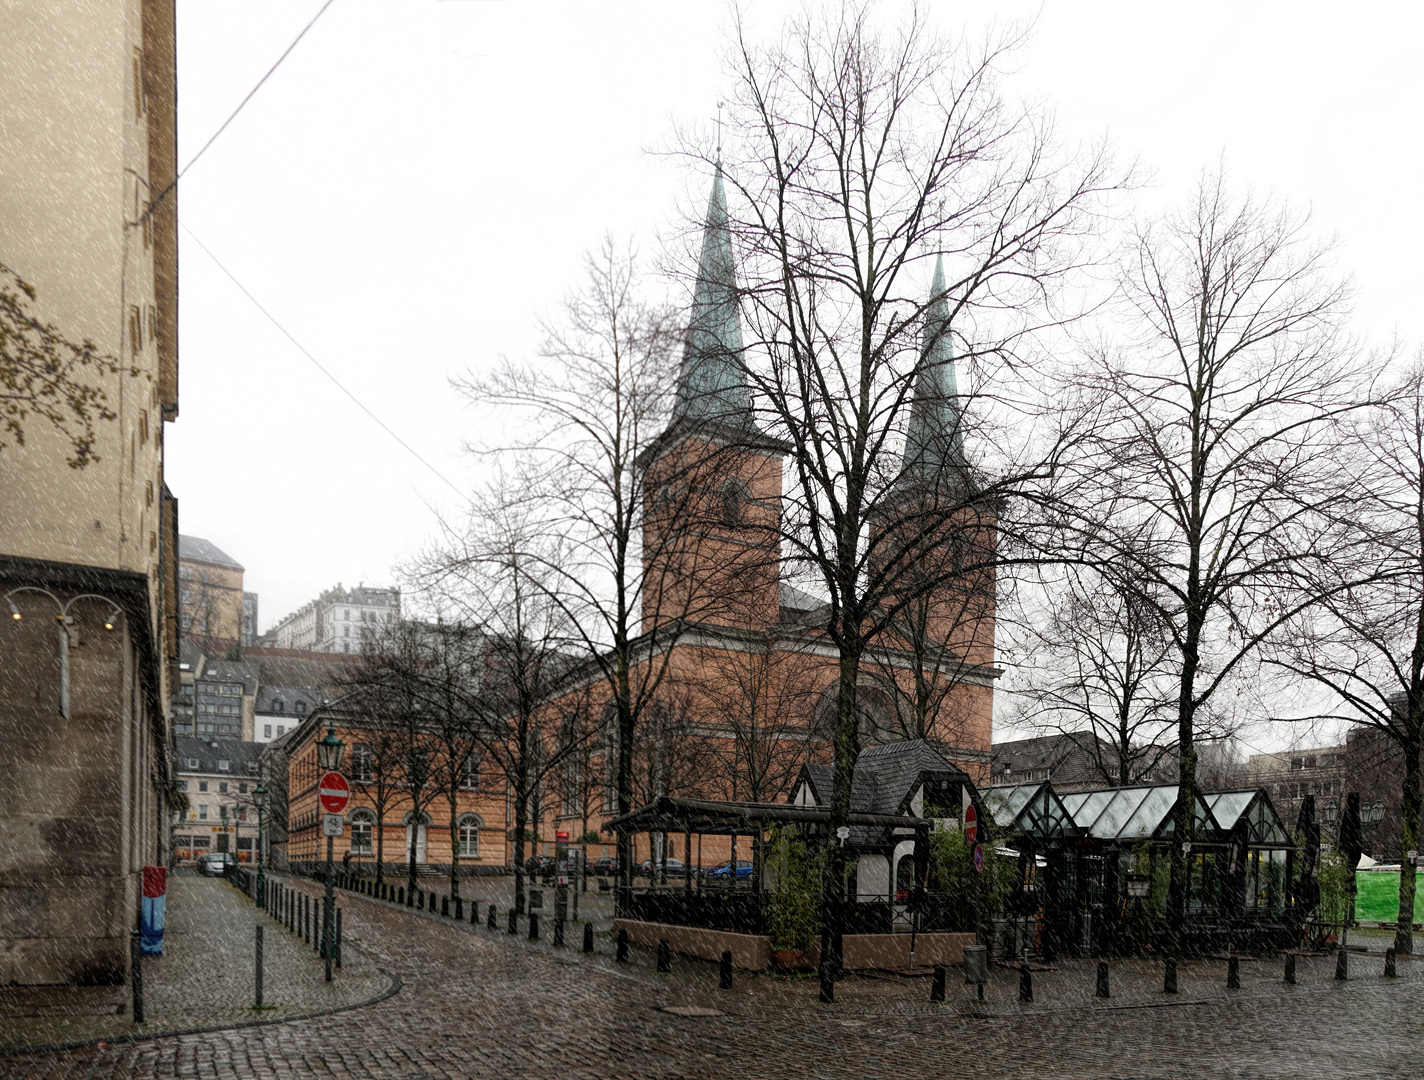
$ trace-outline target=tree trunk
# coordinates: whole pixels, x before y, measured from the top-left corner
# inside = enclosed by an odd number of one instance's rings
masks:
[[[1398,917],[1395,942],[1396,954],[1412,955],[1412,930],[1416,889],[1416,867],[1408,862],[1408,851],[1419,849],[1421,805],[1424,801],[1421,791],[1421,774],[1420,761],[1421,743],[1419,718],[1413,714],[1406,719],[1413,737],[1404,741],[1405,769],[1402,792],[1401,872],[1400,876]],[[1424,703],[1410,705],[1410,713],[1417,714],[1424,710]]]
[[[417,807],[412,816],[410,844],[408,854],[408,881],[407,896],[413,894],[417,886],[417,865],[416,858],[418,850],[418,839],[422,816],[417,803]]]
[[[825,868],[822,886],[822,925],[821,944],[822,956],[827,958],[832,976],[839,977],[842,963],[843,931],[840,915],[843,899],[845,850],[837,835],[837,830],[848,823],[851,789],[858,738],[856,702],[860,654],[858,641],[855,646],[842,644],[837,697],[837,711],[829,828],[829,856],[824,863]]]
[[[1173,810],[1174,838],[1169,850],[1170,868],[1168,903],[1168,935],[1173,955],[1180,955],[1187,915],[1188,854],[1183,845],[1191,842],[1194,813],[1196,765],[1197,759],[1194,743],[1194,681],[1199,662],[1200,620],[1193,614],[1189,619],[1183,650],[1183,666],[1180,685],[1178,735],[1179,785],[1177,802]]]
[[[384,844],[384,816],[385,808],[383,803],[378,803],[376,807],[377,820],[375,825],[376,845],[376,881],[379,896],[379,887],[384,881],[383,866]]]
[[[459,879],[458,875],[459,857],[459,826],[457,814],[457,799],[453,797],[449,799],[450,811],[451,853],[450,894],[452,900],[459,898]]]

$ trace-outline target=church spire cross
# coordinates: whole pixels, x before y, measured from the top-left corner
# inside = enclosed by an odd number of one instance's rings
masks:
[[[963,479],[968,467],[963,445],[961,408],[957,388],[943,260],[941,255],[936,262],[930,297],[923,324],[920,366],[915,386],[907,432],[902,480],[934,486]]]

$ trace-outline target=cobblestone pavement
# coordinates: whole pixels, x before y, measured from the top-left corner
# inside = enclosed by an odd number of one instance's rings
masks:
[[[344,1007],[371,1000],[390,989],[393,981],[353,949],[345,951],[340,977],[327,984],[323,964],[314,951],[264,915],[226,881],[181,873],[170,876],[164,955],[143,960],[145,1023],[133,1024],[130,1011],[131,994],[129,986],[80,988],[0,988],[0,1050],[83,1041],[92,1042],[147,1034],[250,1023]],[[264,924],[264,1010],[252,1009],[255,984],[254,925]],[[9,1067],[0,1059],[0,1073]]]
[[[838,985],[836,1005],[818,1004],[814,979],[738,975],[732,992],[717,991],[714,965],[675,959],[672,974],[658,975],[647,951],[634,949],[631,963],[617,966],[605,932],[592,958],[576,951],[583,928],[572,925],[569,949],[483,928],[347,895],[347,940],[405,982],[401,993],[367,1008],[271,1026],[0,1060],[0,1077],[106,1076],[377,1077],[407,1080],[464,1077],[901,1077],[1415,1077],[1420,1075],[1424,1009],[1424,961],[1401,960],[1399,979],[1383,979],[1381,956],[1355,956],[1349,982],[1335,982],[1333,958],[1300,958],[1297,986],[1284,986],[1277,961],[1242,961],[1240,990],[1227,991],[1224,961],[1182,962],[1176,998],[1160,994],[1161,967],[1145,961],[1113,962],[1111,1000],[1093,1000],[1095,964],[1068,960],[1055,971],[1036,974],[1032,1006],[1017,1003],[1018,972],[995,967],[981,1007],[951,968],[950,1000],[941,1006],[928,1003],[929,979],[851,976]],[[667,1007],[688,1007],[716,1015],[674,1015]]]

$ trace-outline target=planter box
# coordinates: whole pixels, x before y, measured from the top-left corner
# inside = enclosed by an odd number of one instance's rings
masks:
[[[768,968],[774,963],[770,937],[627,919],[614,919],[614,930],[627,929],[630,943],[656,949],[659,939],[667,938],[671,951],[719,963],[723,950],[731,950],[734,966],[746,970],[760,971]]]
[[[774,964],[770,937],[627,919],[614,919],[614,930],[627,929],[630,943],[656,949],[659,940],[666,938],[671,950],[681,954],[715,962],[719,961],[723,950],[731,950],[734,966],[745,970],[762,971]],[[844,968],[848,970],[907,967],[910,962],[910,933],[848,934],[843,936]],[[919,965],[962,965],[964,946],[976,943],[974,933],[929,932],[916,935],[915,961]],[[820,951],[818,942],[804,955],[812,970],[819,968]]]

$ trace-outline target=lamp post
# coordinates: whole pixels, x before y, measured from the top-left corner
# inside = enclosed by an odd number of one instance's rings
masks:
[[[322,937],[322,949],[325,960],[325,979],[332,982],[332,973],[334,942],[334,882],[333,849],[334,837],[328,833]],[[340,772],[345,744],[336,735],[333,725],[329,720],[327,734],[316,743],[318,762],[323,772]]]
[[[33,592],[46,596],[56,605],[57,611],[59,657],[60,661],[60,715],[67,720],[70,712],[69,689],[69,653],[71,641],[71,627],[75,625],[75,617],[70,612],[70,606],[81,600],[97,600],[110,605],[110,610],[104,617],[103,626],[106,631],[113,631],[123,610],[110,598],[97,594],[80,594],[62,602],[56,595],[45,589],[37,586],[20,586],[5,593],[3,599],[8,602],[12,621],[19,622],[24,617],[13,599],[18,593]]]
[[[260,780],[253,792],[253,801],[258,813],[258,833],[256,841],[256,859],[257,863],[256,890],[256,901],[259,908],[263,906],[265,897],[264,890],[263,861],[263,839],[264,835],[263,814],[265,807],[267,792]]]

